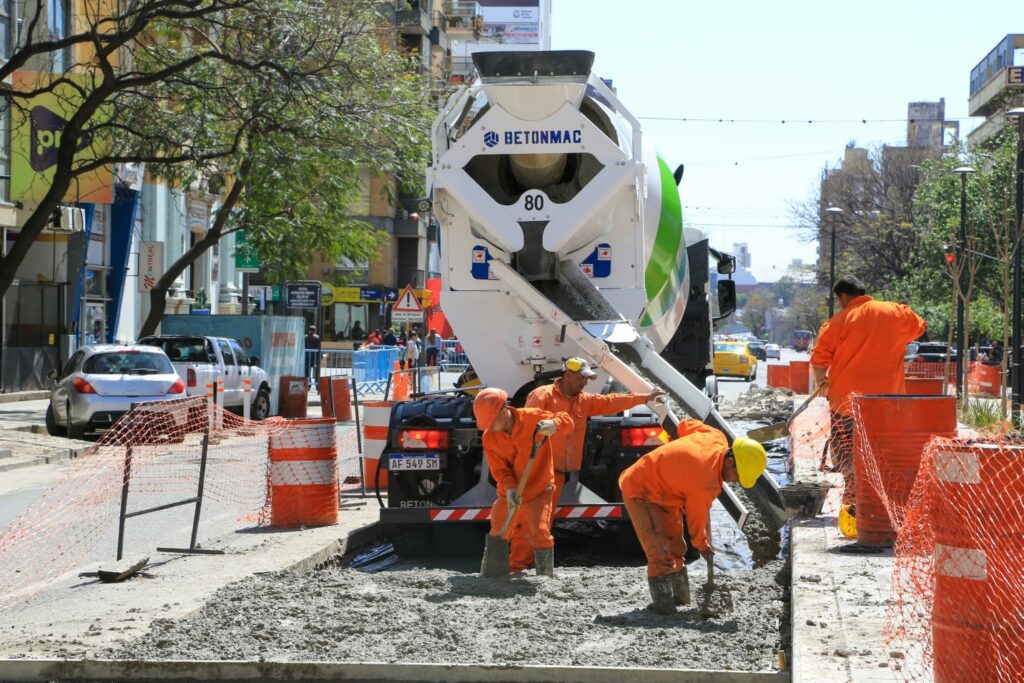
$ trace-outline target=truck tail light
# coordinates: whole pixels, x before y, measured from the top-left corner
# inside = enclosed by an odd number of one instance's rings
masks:
[[[668,434],[658,425],[651,426],[623,428],[621,432],[622,446],[629,447],[660,446],[669,441]]]
[[[192,368],[187,368],[187,387],[197,387],[197,379],[195,370]]]
[[[168,390],[167,394],[178,394],[185,393],[185,389],[186,390],[184,381],[179,377],[175,381]]]
[[[442,430],[418,429],[404,430],[400,432],[400,443],[403,448],[408,449],[419,449],[446,450],[449,445],[449,432]]]
[[[95,394],[96,392],[89,382],[81,377],[74,377],[71,383],[75,392],[82,394]]]

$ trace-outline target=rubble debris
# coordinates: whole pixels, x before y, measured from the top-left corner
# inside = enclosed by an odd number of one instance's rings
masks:
[[[724,418],[732,420],[772,421],[789,419],[793,412],[793,394],[790,390],[778,388],[769,388],[752,384],[747,391],[741,394],[734,400],[722,400],[719,406],[719,412]]]

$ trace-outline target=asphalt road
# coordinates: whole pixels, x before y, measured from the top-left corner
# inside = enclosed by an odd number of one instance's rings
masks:
[[[753,383],[739,378],[723,377],[718,378],[718,388],[720,396],[726,400],[734,400],[741,394],[746,392],[752,383],[761,386],[767,386],[767,364],[772,363],[787,363],[794,360],[808,360],[809,354],[805,352],[799,352],[789,348],[782,348],[782,360],[771,359],[767,361],[758,361],[757,375]]]

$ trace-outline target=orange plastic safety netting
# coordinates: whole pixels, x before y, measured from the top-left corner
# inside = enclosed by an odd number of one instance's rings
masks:
[[[118,524],[127,480],[127,513],[163,506],[197,496],[201,469],[203,473],[203,503],[199,529],[202,540],[249,526],[269,525],[292,527],[336,522],[341,495],[362,490],[361,471],[356,426],[327,419],[293,421],[275,418],[256,423],[212,405],[202,396],[140,405],[121,418],[85,453],[66,465],[57,478],[0,531],[0,604],[25,597],[97,562],[114,560],[118,543]],[[158,545],[188,547],[194,504],[187,504],[126,520],[125,553],[151,552]]]

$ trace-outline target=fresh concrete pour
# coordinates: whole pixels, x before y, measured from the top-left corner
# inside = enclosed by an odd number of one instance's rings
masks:
[[[555,579],[540,579],[527,573],[490,581],[468,571],[414,567],[371,573],[350,569],[330,569],[304,574],[284,572],[253,577],[224,587],[199,612],[180,620],[154,620],[150,633],[105,655],[120,659],[168,660],[181,659],[499,664],[773,671],[777,669],[788,607],[788,570],[779,559],[757,570],[716,571],[714,593],[705,595],[703,561],[690,566],[693,603],[671,616],[659,616],[645,608],[650,603],[643,567],[557,567]]]

